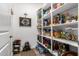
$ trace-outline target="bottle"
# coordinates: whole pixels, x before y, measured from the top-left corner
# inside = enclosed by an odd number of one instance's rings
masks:
[[[46,27],[47,23],[47,19],[44,20],[44,24]]]
[[[63,13],[61,16],[60,22],[61,20],[61,23],[65,23],[65,15]]]
[[[57,14],[57,19],[55,20],[59,23],[61,22],[59,22],[61,18],[60,19],[60,14]]]

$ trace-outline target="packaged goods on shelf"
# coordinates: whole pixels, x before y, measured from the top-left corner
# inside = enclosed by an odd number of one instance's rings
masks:
[[[43,43],[47,48],[51,49],[51,43],[50,39],[43,37]]]
[[[54,3],[53,5],[53,9],[56,9],[62,6],[64,3]]]

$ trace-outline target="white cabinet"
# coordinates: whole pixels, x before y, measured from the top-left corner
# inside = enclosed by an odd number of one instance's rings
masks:
[[[8,32],[4,33],[0,33],[0,49],[6,44],[10,41],[9,34]]]
[[[10,15],[11,9],[11,4],[3,3],[1,4],[0,5],[0,56],[10,56],[11,54],[11,42],[9,36],[11,35],[9,34],[11,27],[11,13]]]
[[[11,54],[10,49],[10,43],[7,43],[0,51],[0,56],[10,56],[10,52]]]
[[[3,32],[5,33],[0,33],[0,56],[10,56],[11,54],[11,44],[10,46],[11,42],[10,44],[9,32]]]

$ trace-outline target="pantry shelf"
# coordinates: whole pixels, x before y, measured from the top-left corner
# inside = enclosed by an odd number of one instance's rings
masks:
[[[37,29],[41,28],[43,27],[37,27]]]
[[[42,35],[42,36],[47,38],[52,39],[52,37],[50,36]]]
[[[58,52],[56,51],[51,52],[54,54],[52,55],[58,56]]]
[[[73,25],[71,26],[76,25],[78,25],[78,21],[74,21],[76,22],[71,22],[59,24],[54,24],[52,25],[53,27],[58,26],[66,26]]]
[[[43,5],[43,9],[45,9],[45,10],[50,7],[52,6],[50,5],[52,4],[48,3]]]
[[[38,41],[38,43],[48,50],[52,55],[51,51],[52,53],[52,50],[47,48],[46,46]]]
[[[46,28],[47,26],[47,28],[52,26],[50,25],[46,26],[43,26],[43,28]]]
[[[58,52],[57,51],[53,51],[49,49],[43,44],[38,41],[38,43],[48,50],[52,55],[57,56],[58,56]]]
[[[44,37],[51,39],[53,38],[50,36],[42,35],[38,35]]]
[[[39,36],[43,36],[44,35],[38,34]]]
[[[41,27],[42,25],[41,31],[42,33],[38,35],[42,37],[42,43],[38,42],[40,44],[46,48],[50,53],[56,56],[60,56],[63,52],[64,53],[63,51],[61,54],[61,50],[66,51],[70,51],[75,52],[75,51],[72,51],[71,47],[75,49],[78,48],[78,33],[77,35],[78,29],[78,22],[79,24],[78,17],[78,11],[77,13],[78,9],[78,4],[76,3],[54,3],[50,4],[52,3],[49,3],[45,4],[42,8],[42,20]],[[66,37],[70,39],[72,39],[73,37],[74,41],[65,39],[66,38]],[[62,46],[62,48],[61,47],[58,51],[57,48],[57,44],[59,47]],[[52,48],[50,49],[49,49],[44,45],[48,45],[48,46]],[[55,38],[55,37],[59,37],[60,38]],[[76,50],[76,51],[77,54],[78,50]],[[66,48],[63,47],[64,45]],[[64,39],[62,39],[63,37]],[[40,30],[40,27],[39,28]]]
[[[48,4],[44,4],[43,9],[43,19],[50,18],[51,14],[51,3],[46,3]]]
[[[56,41],[60,42],[71,45],[71,46],[78,47],[78,43],[76,41],[72,41],[64,39],[61,39],[53,37],[52,41],[53,40],[57,40]]]
[[[60,7],[52,11],[53,16],[55,16],[57,14],[65,11],[73,8],[77,6],[77,4],[73,3],[74,4],[67,3],[65,4],[64,4]]]

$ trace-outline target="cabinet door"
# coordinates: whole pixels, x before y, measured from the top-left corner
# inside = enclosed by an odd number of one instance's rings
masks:
[[[10,47],[10,42],[6,44],[0,51],[0,56],[10,56],[11,54],[10,50],[11,52]]]

